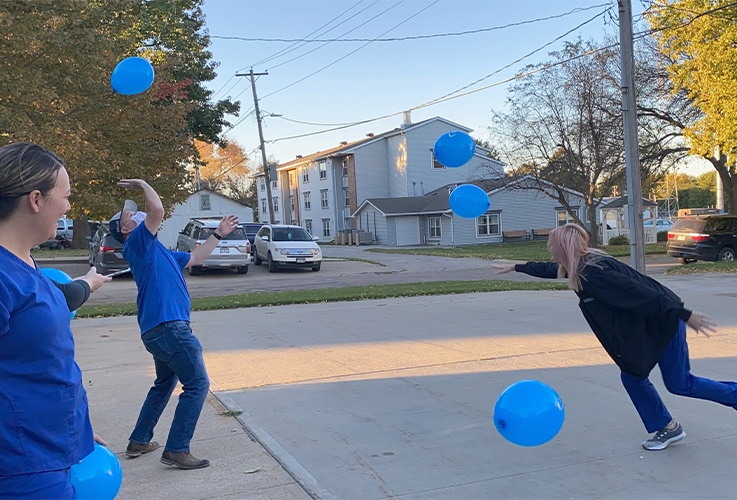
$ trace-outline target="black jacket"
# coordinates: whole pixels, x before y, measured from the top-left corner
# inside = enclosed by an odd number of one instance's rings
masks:
[[[679,320],[688,321],[692,312],[685,309],[682,301],[675,293],[658,282],[609,256],[602,256],[583,268],[580,292],[576,292],[580,300],[579,306],[586,320],[606,351],[623,372],[639,377],[647,377],[660,358],[665,348],[677,331]],[[557,278],[557,264],[552,262],[530,262],[514,266],[516,271],[543,278]]]

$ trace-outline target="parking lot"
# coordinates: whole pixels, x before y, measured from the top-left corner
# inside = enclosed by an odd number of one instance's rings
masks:
[[[257,266],[250,264],[248,274],[241,275],[225,270],[206,271],[202,276],[190,276],[185,270],[185,277],[191,297],[220,296],[253,292],[328,288],[396,283],[411,283],[428,281],[505,279],[510,280],[533,280],[529,276],[521,274],[496,275],[490,267],[490,261],[471,258],[453,258],[373,252],[367,251],[370,247],[326,246],[322,247],[325,259],[321,270],[315,273],[309,269],[281,269],[274,273],[269,273],[266,265]],[[124,275],[116,278],[91,296],[88,304],[136,302],[136,287],[131,275]],[[42,267],[57,267],[73,277],[83,275],[89,268],[85,257],[61,261],[48,260],[39,262]],[[676,259],[663,256],[647,259],[648,275],[661,276],[671,267],[679,265]]]

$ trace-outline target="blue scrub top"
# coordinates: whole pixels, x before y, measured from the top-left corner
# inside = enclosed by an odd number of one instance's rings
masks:
[[[129,264],[138,289],[137,304],[139,326],[142,334],[164,322],[183,320],[190,321],[191,302],[184,278],[183,271],[190,259],[190,254],[168,250],[148,229],[144,224],[140,224],[131,233],[125,242],[123,254]]]
[[[70,315],[64,296],[60,290],[37,269],[32,268],[0,245],[0,475],[6,475],[43,472],[69,468],[93,451],[93,434],[88,412],[88,403],[79,368],[74,359],[75,346],[70,326]]]

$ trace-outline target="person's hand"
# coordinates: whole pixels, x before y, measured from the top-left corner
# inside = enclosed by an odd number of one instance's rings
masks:
[[[710,336],[710,333],[716,333],[716,324],[711,317],[697,311],[693,311],[687,323],[688,326],[694,329],[697,333],[701,333],[708,337]]]
[[[107,447],[108,445],[108,443],[97,434],[95,433],[93,433],[93,437],[96,444],[97,443],[103,446]]]
[[[138,179],[121,179],[117,184],[117,185],[126,189],[133,190],[139,190],[137,191],[143,190],[144,185],[148,184],[144,180]]]
[[[491,263],[491,267],[496,270],[496,274],[503,274],[515,271],[515,263]]]
[[[87,282],[90,288],[90,292],[93,292],[100,288],[103,284],[107,282],[112,281],[112,277],[102,275],[97,272],[96,268],[92,267],[84,277],[78,278]]]
[[[220,222],[217,228],[217,231],[220,236],[226,236],[235,230],[238,226],[238,220],[237,216],[231,215],[224,217]]]

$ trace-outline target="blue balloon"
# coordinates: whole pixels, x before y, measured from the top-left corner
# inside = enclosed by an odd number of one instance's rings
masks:
[[[96,443],[93,451],[80,462],[71,466],[71,481],[76,491],[77,499],[82,500],[91,499],[110,500],[114,499],[122,485],[122,469],[119,461],[116,456],[105,447]]]
[[[133,95],[141,93],[148,89],[152,84],[154,80],[154,69],[149,61],[140,57],[129,57],[118,63],[111,76],[111,86],[117,93],[125,95]]]
[[[453,168],[459,167],[470,161],[474,154],[476,149],[476,145],[473,139],[466,133],[459,131],[451,131],[442,135],[436,140],[433,151],[435,157],[439,163],[446,167]]]
[[[503,391],[496,403],[494,410],[494,425],[503,437],[514,444],[527,447],[541,445],[553,439],[559,433],[564,421],[564,407],[559,395],[549,386],[541,382],[533,380],[524,380],[513,384]]]
[[[478,186],[471,184],[464,184],[455,188],[451,193],[449,199],[450,207],[454,213],[461,217],[468,218],[476,218],[485,213],[490,208],[490,202],[487,194]]]
[[[58,283],[63,284],[73,281],[69,275],[62,271],[58,269],[52,268],[42,268],[41,273],[48,278]],[[76,311],[70,311],[70,320],[75,318]]]

